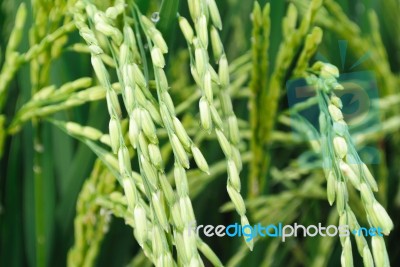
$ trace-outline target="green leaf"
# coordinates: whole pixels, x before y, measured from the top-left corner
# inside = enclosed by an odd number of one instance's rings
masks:
[[[7,172],[3,171],[4,177],[4,181],[1,181],[1,186],[5,186],[0,190],[0,197],[5,199],[1,204],[2,211],[0,215],[0,266],[6,266],[15,267],[23,265],[24,255],[24,244],[23,227],[24,225],[22,219],[24,213],[22,209],[23,205],[23,197],[24,189],[20,185],[24,182],[23,171],[20,167],[21,147],[21,136],[19,135],[12,139],[9,152],[6,156],[8,157],[8,163]]]
[[[168,36],[171,31],[173,24],[176,22],[179,5],[179,0],[163,0],[159,14],[160,18],[157,24],[157,28],[161,31],[164,37]]]

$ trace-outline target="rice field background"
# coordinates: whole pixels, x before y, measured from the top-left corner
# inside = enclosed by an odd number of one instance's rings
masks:
[[[93,0],[47,1],[0,0],[0,267],[29,266],[113,266],[310,266],[314,267],[355,266],[400,266],[399,230],[400,218],[400,77],[400,2],[396,0],[378,1],[310,0],[268,1],[212,0],[126,0],[104,1]],[[351,232],[349,236],[292,236],[285,239],[268,236],[239,237],[198,235],[190,230],[197,225],[279,225],[348,225]],[[359,236],[352,232],[363,227],[380,229],[382,236]]]

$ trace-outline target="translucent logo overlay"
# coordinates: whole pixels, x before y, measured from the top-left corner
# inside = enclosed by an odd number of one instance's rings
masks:
[[[343,104],[342,112],[349,129],[351,135],[355,136],[377,130],[381,127],[379,115],[379,109],[377,104],[379,97],[377,83],[373,72],[367,71],[358,71],[360,72],[341,73],[337,81],[344,87],[344,90],[338,90],[334,91],[335,95],[339,97]],[[316,88],[307,84],[306,79],[295,79],[287,82],[287,93],[289,108],[301,103],[303,103],[316,95]],[[318,118],[319,114],[319,108],[317,103],[292,115],[293,123],[296,123],[296,118],[299,114],[318,130],[319,126]],[[362,147],[358,152],[364,163],[369,164],[378,164],[380,160],[378,149],[373,146],[370,145]],[[293,131],[297,132],[296,128],[292,127]]]

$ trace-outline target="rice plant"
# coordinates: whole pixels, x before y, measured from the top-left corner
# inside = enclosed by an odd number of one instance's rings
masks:
[[[398,266],[400,255],[395,239],[398,234],[400,198],[399,168],[400,130],[399,58],[400,44],[396,38],[399,5],[395,0],[347,2],[342,0],[268,1],[165,0],[161,1],[129,0],[10,1],[2,0],[1,5],[0,78],[0,266],[254,266]]]

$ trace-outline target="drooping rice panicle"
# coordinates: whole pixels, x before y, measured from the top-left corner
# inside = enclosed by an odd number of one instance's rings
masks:
[[[95,164],[92,172],[88,180],[86,180],[82,190],[77,201],[77,215],[74,220],[75,241],[73,247],[69,250],[67,262],[67,266],[91,266],[94,262],[100,250],[100,246],[104,238],[104,234],[108,231],[111,219],[111,214],[96,201],[97,197],[106,196],[115,190],[116,179],[110,172],[109,173],[99,159]],[[90,239],[90,243],[86,241]]]
[[[241,225],[249,224],[246,214],[246,209],[243,203],[243,199],[239,192],[241,188],[239,174],[242,167],[242,163],[238,146],[240,141],[237,119],[233,111],[232,102],[228,90],[230,83],[228,64],[227,58],[217,30],[222,28],[219,11],[214,0],[208,1],[193,1],[189,0],[188,3],[192,20],[195,26],[193,31],[190,25],[185,18],[181,17],[180,22],[181,29],[188,43],[189,48],[191,52],[191,72],[194,79],[202,94],[199,104],[200,116],[200,121],[203,129],[210,132],[213,128],[217,136],[217,139],[223,151],[227,161],[228,175],[227,191],[231,199],[236,206],[241,219]],[[210,58],[207,51],[210,40],[214,58],[218,66],[218,76],[213,79],[212,75],[215,71],[211,65]],[[220,113],[216,108],[214,98],[215,92],[218,96],[221,107]],[[253,247],[252,240],[247,243],[251,251]],[[211,23],[210,27],[206,26]]]
[[[95,22],[97,30],[111,39],[117,45],[121,45],[123,38],[122,33],[116,28],[111,25],[111,21],[100,11],[92,4],[79,2],[76,8],[78,12],[75,13],[75,21],[82,37],[85,39],[91,50],[91,61],[97,77],[100,83],[106,90],[106,95],[108,110],[110,117],[109,130],[111,147],[114,154],[118,154],[119,170],[121,177],[121,182],[125,192],[126,197],[128,201],[129,207],[133,214],[135,230],[135,236],[138,242],[143,248],[148,247],[148,243],[151,237],[148,236],[147,228],[148,224],[146,210],[140,197],[132,176],[131,167],[130,156],[124,140],[120,122],[121,110],[117,95],[115,91],[111,86],[108,73],[99,55],[103,52],[91,28],[87,26],[84,15],[81,12],[85,10],[88,17],[92,23]],[[150,177],[144,175],[143,182],[147,196],[151,198],[150,184],[149,179],[158,179],[155,177]],[[155,223],[152,219],[150,223]],[[148,253],[147,257],[152,257]],[[144,157],[139,155],[141,159]],[[145,166],[141,166],[146,170]],[[149,174],[148,170],[145,174]]]
[[[174,169],[174,173],[175,183],[177,187],[177,195],[175,201],[170,203],[172,210],[172,220],[175,228],[174,232],[175,244],[178,252],[178,256],[184,265],[197,265],[203,263],[199,255],[196,244],[196,235],[192,232],[192,228],[196,223],[192,205],[188,194],[188,190],[186,173],[184,168],[189,168],[189,159],[187,153],[189,150],[193,155],[194,159],[200,169],[208,174],[208,165],[201,152],[195,145],[186,132],[181,122],[176,116],[175,108],[171,98],[168,92],[169,88],[167,79],[163,69],[165,65],[165,62],[162,50],[167,50],[159,45],[160,42],[163,47],[164,41],[155,42],[155,38],[151,35],[159,35],[155,27],[145,16],[140,17],[142,27],[144,31],[151,34],[147,42],[151,50],[151,55],[156,83],[157,95],[160,106],[160,110],[162,121],[167,132],[175,158]],[[162,180],[166,176],[162,173]]]
[[[5,101],[6,97],[6,90],[8,85],[11,81],[13,77],[19,66],[18,60],[20,55],[17,50],[21,40],[23,32],[23,28],[25,24],[27,13],[26,7],[23,2],[19,7],[16,15],[15,22],[15,26],[12,31],[8,43],[6,50],[5,57],[5,61],[0,73],[0,111],[1,111]]]
[[[340,225],[349,225],[351,231],[359,229],[359,225],[348,203],[348,186],[350,185],[360,192],[361,197],[368,220],[371,227],[380,228],[384,235],[388,235],[393,228],[393,223],[383,206],[375,199],[373,192],[378,190],[377,183],[366,165],[361,161],[349,132],[348,127],[341,110],[343,107],[341,100],[335,95],[334,90],[344,90],[344,87],[335,80],[339,77],[339,70],[334,66],[327,63],[317,62],[312,67],[313,71],[318,72],[318,77],[313,74],[308,78],[308,82],[317,89],[318,103],[320,109],[319,124],[321,135],[321,142],[324,172],[327,180],[327,190],[328,200],[331,205],[336,201],[336,205],[340,218]],[[342,256],[342,266],[352,266],[353,262],[351,254],[348,252],[351,248],[350,236],[341,239],[343,249]],[[357,246],[359,253],[364,259],[365,262],[370,262],[370,251],[364,237],[356,236]],[[388,266],[384,256],[387,252],[384,246],[378,245],[373,247],[375,262],[376,266]],[[372,242],[378,244],[384,242],[380,240]]]

